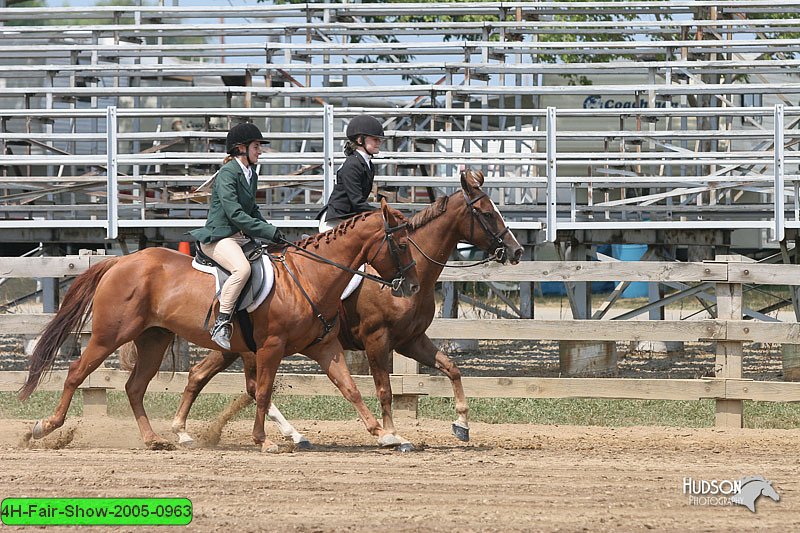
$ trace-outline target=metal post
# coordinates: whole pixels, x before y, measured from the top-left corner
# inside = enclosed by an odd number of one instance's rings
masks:
[[[107,154],[108,158],[107,165],[107,239],[117,239],[118,235],[118,198],[117,165],[117,110],[116,106],[109,106],[107,109],[107,122],[106,126],[107,136]]]
[[[779,242],[783,241],[785,237],[784,214],[784,108],[783,104],[776,104],[774,108],[774,224],[774,240]]]
[[[557,237],[556,216],[556,194],[557,190],[556,177],[557,170],[556,161],[556,108],[551,106],[547,108],[547,127],[546,146],[547,171],[546,208],[546,238],[547,242],[555,242]]]
[[[335,176],[333,154],[334,135],[333,116],[333,105],[324,104],[323,129],[323,171],[324,175],[323,182],[323,200],[326,204],[331,194]]]

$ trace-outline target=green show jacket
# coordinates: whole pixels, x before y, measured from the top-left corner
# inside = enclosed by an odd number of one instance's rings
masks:
[[[241,167],[234,159],[221,168],[214,180],[210,208],[205,226],[188,232],[201,244],[209,244],[230,236],[240,231],[251,238],[259,238],[271,241],[278,229],[265,220],[259,211],[256,201],[258,175],[252,167],[251,179],[249,185]]]

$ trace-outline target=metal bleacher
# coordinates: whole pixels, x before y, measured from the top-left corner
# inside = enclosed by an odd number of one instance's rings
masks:
[[[398,4],[346,3],[187,7],[0,8],[0,230],[4,242],[102,242],[110,239],[173,242],[205,219],[207,192],[196,189],[218,169],[226,130],[237,121],[252,119],[273,143],[261,160],[264,215],[290,231],[307,232],[339,161],[346,121],[365,111],[383,120],[389,138],[380,157],[377,184],[394,204],[412,213],[457,185],[459,169],[470,165],[486,172],[488,189],[515,230],[529,243],[575,238],[577,231],[589,242],[638,242],[629,232],[682,232],[729,244],[731,231],[745,232],[742,248],[758,248],[773,240],[794,239],[800,224],[798,156],[800,33],[799,2],[734,1],[656,1],[563,3],[550,1]],[[604,20],[572,20],[573,14],[604,15]]]

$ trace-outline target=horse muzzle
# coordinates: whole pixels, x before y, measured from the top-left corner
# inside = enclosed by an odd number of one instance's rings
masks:
[[[504,264],[510,262],[513,266],[519,263],[521,259],[523,251],[522,247],[515,248],[511,254],[509,254],[509,250],[507,246],[503,246],[496,249],[494,253],[495,259],[498,263]]]
[[[420,286],[415,283],[411,283],[404,277],[399,277],[392,280],[391,285],[391,294],[396,297],[410,297],[419,292]]]

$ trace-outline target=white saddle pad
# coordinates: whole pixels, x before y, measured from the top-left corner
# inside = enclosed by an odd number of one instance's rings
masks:
[[[342,301],[349,297],[359,286],[364,278],[360,275],[354,274],[352,278],[345,289],[341,297]],[[357,269],[361,272],[365,272],[366,265],[362,265]]]
[[[274,272],[272,263],[268,258],[266,254],[261,257],[264,268],[264,282],[254,296],[253,301],[246,309],[248,313],[252,312],[267,298],[274,286]],[[192,265],[194,269],[213,275],[215,279],[216,294],[219,295],[221,288],[220,280],[217,274],[217,269],[213,267],[202,265],[193,260]]]
[[[247,307],[247,312],[252,312],[262,303],[270,293],[274,285],[274,276],[273,263],[264,255],[261,259],[264,264],[265,272],[265,281],[256,295],[252,304]],[[192,266],[197,270],[213,275],[215,279],[216,294],[220,294],[221,285],[217,269],[213,267],[202,265],[193,260]],[[352,278],[342,293],[341,300],[348,298],[361,284],[363,277],[356,274]],[[357,269],[361,272],[365,271],[367,265],[362,265]]]

